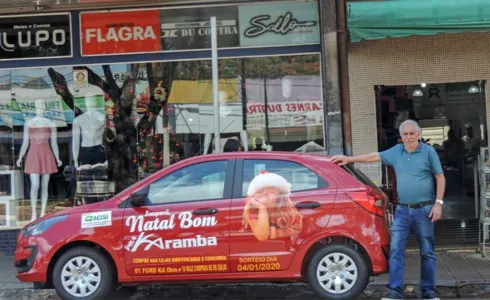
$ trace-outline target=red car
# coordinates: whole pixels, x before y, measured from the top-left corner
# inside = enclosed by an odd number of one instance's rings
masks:
[[[318,295],[330,299],[355,299],[365,288],[370,276],[387,272],[388,266],[389,236],[387,198],[366,176],[352,166],[343,168],[332,163],[327,156],[277,152],[236,152],[195,157],[173,165],[142,180],[107,201],[65,210],[42,218],[24,227],[19,233],[15,258],[18,279],[23,282],[33,282],[36,288],[55,288],[61,299],[107,299],[113,291],[156,282],[180,282],[307,281]]]

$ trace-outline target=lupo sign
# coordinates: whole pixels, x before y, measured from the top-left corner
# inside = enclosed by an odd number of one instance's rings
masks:
[[[69,13],[61,14],[23,15],[4,16],[0,17],[0,60],[15,59],[30,59],[39,58],[68,57],[72,57],[71,32],[71,18]]]

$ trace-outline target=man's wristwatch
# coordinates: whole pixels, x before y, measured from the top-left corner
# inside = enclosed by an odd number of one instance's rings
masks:
[[[442,201],[444,200],[436,199],[436,202],[442,205],[443,205],[444,202]]]

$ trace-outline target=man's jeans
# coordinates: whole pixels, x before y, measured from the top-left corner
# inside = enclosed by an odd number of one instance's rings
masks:
[[[403,299],[404,268],[404,261],[407,242],[410,232],[413,232],[416,236],[419,244],[421,260],[420,287],[423,297],[431,298],[435,297],[435,282],[436,260],[434,249],[434,225],[429,217],[432,205],[416,209],[408,208],[398,205],[395,214],[391,230],[391,238],[389,268],[389,286],[391,290],[398,298]]]

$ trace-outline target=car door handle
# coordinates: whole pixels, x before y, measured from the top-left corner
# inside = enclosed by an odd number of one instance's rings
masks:
[[[295,207],[299,209],[315,209],[319,207],[320,207],[320,203],[316,202],[302,202],[295,205]]]
[[[204,209],[198,209],[193,211],[193,214],[196,215],[210,215],[215,214],[219,212],[219,210],[215,208],[208,208]]]

